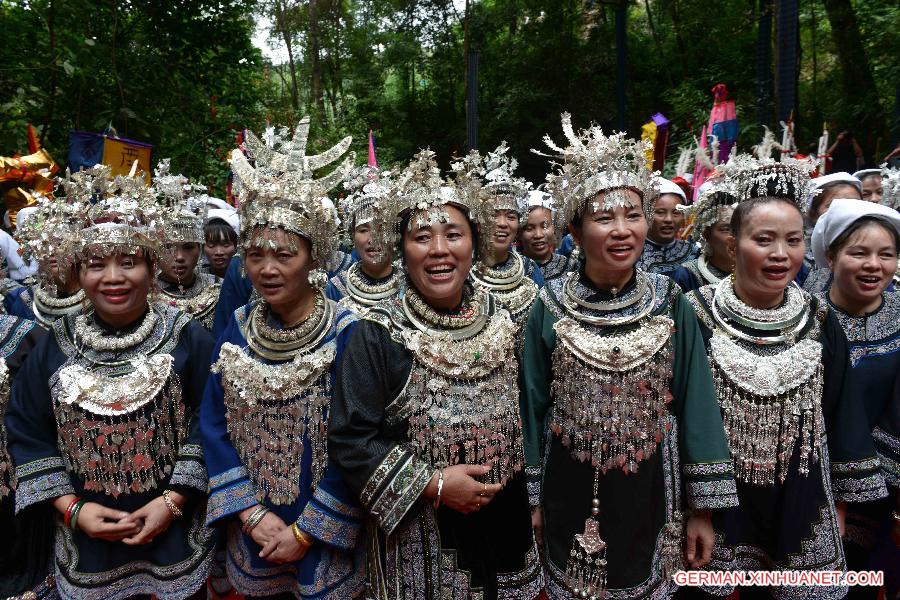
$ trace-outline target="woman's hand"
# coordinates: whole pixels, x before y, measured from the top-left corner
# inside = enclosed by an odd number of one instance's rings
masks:
[[[310,546],[301,545],[296,538],[290,526],[286,526],[283,530],[277,533],[263,548],[259,555],[259,557],[275,563],[288,563],[298,561],[304,557]]]
[[[139,527],[138,533],[122,540],[126,545],[143,545],[152,542],[154,538],[168,529],[175,517],[165,502],[162,496],[152,500],[126,518]],[[185,503],[182,495],[169,491],[170,498],[180,506]]]
[[[503,487],[499,484],[486,484],[478,481],[474,478],[483,476],[491,469],[491,465],[470,465],[460,464],[443,469],[443,483],[441,497],[441,504],[459,512],[466,514],[476,511],[490,502],[493,498]],[[425,490],[423,496],[433,500],[437,498],[437,477],[434,477]]]
[[[844,537],[845,533],[846,511],[846,502],[836,502],[835,505],[836,513],[836,517],[839,529],[840,536]]]
[[[290,527],[277,515],[271,511],[266,513],[257,525],[250,531],[250,536],[259,546],[264,547],[280,535],[286,530],[290,533]]]
[[[122,541],[126,544],[128,538],[137,534],[141,531],[141,525],[132,520],[129,513],[108,508],[94,502],[86,502],[82,507],[77,517],[77,528],[90,537],[96,539],[101,539],[111,542]]]
[[[714,531],[709,510],[695,512],[688,520],[686,527],[686,545],[685,549],[686,563],[691,569],[698,569],[704,567],[710,562],[712,549],[714,544]]]
[[[539,547],[543,545],[543,512],[541,506],[531,508],[531,521],[536,541]]]

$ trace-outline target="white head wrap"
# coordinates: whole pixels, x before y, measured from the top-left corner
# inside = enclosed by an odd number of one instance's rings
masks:
[[[218,208],[208,209],[207,216],[207,222],[215,218],[221,219],[230,225],[234,229],[236,234],[240,235],[240,218],[238,214],[235,210],[231,210]]]
[[[657,178],[659,186],[659,195],[668,194],[673,194],[680,197],[682,203],[688,202],[686,196],[683,190],[677,184],[670,180],[661,177]]]
[[[527,210],[529,211],[538,207],[547,209],[551,211],[551,213],[555,212],[551,195],[540,190],[531,190],[528,192],[527,203]]]
[[[853,177],[857,178],[861,180],[866,177],[873,175],[882,175],[882,169],[878,168],[871,168],[857,171],[858,172],[853,173]]]
[[[864,217],[875,217],[893,227],[900,235],[900,213],[888,207],[882,205],[855,199],[838,198],[833,200],[829,209],[817,222],[813,231],[811,244],[817,267],[828,267],[827,258],[827,252],[830,245],[856,221]]]

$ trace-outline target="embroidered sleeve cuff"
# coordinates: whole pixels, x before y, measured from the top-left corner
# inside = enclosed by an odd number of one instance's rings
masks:
[[[210,525],[223,518],[233,515],[259,503],[255,495],[255,490],[244,467],[239,467],[229,470],[210,479],[210,493],[207,508],[207,524]]]
[[[540,506],[541,494],[541,467],[537,466],[527,466],[525,469],[526,483],[529,502],[529,505],[533,508]]]
[[[50,457],[23,464],[16,468],[16,478],[18,482],[15,497],[15,510],[18,512],[34,504],[47,500],[74,493],[74,489],[61,457]]]
[[[865,502],[879,499],[888,496],[885,480],[880,470],[880,461],[876,458],[852,462],[845,462],[831,463],[831,481],[834,499],[843,502]]]
[[[726,508],[738,505],[737,487],[734,475],[734,468],[731,460],[718,462],[686,464],[682,470],[684,478],[687,501],[689,508],[697,510]]]
[[[175,486],[184,486],[195,489],[205,494],[208,490],[209,486],[207,471],[203,459],[202,447],[195,445],[184,445],[181,450],[181,454],[173,469],[169,484]]]
[[[873,440],[876,453],[879,459],[883,475],[887,484],[893,487],[900,487],[900,438],[889,433],[880,427],[876,427],[873,431]]]
[[[693,510],[712,509],[719,509],[739,506],[735,479],[730,480],[696,481],[689,481],[685,484],[688,506]]]
[[[372,474],[361,493],[361,501],[386,535],[390,535],[422,493],[434,474],[434,469],[408,451],[399,446],[395,446],[388,453]]]
[[[361,528],[363,515],[361,509],[343,502],[320,489],[317,489],[301,514],[297,522],[298,527],[323,543],[347,550],[354,548]]]

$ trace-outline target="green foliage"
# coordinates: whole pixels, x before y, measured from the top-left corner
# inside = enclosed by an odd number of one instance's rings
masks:
[[[591,0],[471,0],[468,16],[454,0],[312,0],[231,0],[0,0],[0,26],[6,35],[0,71],[0,154],[24,152],[27,121],[38,126],[45,146],[64,165],[70,129],[101,130],[112,122],[120,135],[154,143],[154,159],[171,156],[174,168],[208,184],[221,196],[227,171],[226,156],[240,127],[259,131],[266,122],[293,125],[304,113],[313,116],[312,150],[352,134],[359,162],[365,159],[368,129],[374,129],[381,165],[404,162],[420,147],[432,147],[445,165],[452,155],[464,153],[466,142],[465,47],[479,53],[479,147],[486,150],[507,139],[526,176],[538,184],[547,170],[546,160],[531,153],[546,132],[559,142],[559,112],[570,111],[577,127],[595,122],[611,130],[616,122],[614,3]],[[756,123],[757,0],[633,0],[627,3],[626,129],[635,136],[653,113],[662,112],[671,119],[670,167],[678,147],[691,142],[708,118],[714,84],[725,82],[737,104],[741,130],[738,146],[746,150],[760,139],[763,127]],[[822,0],[801,1],[797,136],[801,151],[809,151],[827,120],[834,135],[864,114],[878,114],[886,124],[897,92],[900,7],[884,0],[855,0],[853,5],[877,89],[877,105],[843,89],[840,68]],[[273,22],[272,38],[291,41],[294,64],[271,65],[251,43],[256,16]],[[888,131],[872,131],[862,138],[868,155],[888,152]]]

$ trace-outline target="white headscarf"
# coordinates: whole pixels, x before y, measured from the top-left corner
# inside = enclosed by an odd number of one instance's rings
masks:
[[[893,227],[900,235],[900,213],[888,207],[870,202],[854,199],[838,198],[833,200],[829,209],[817,222],[813,231],[811,244],[817,267],[828,267],[827,258],[827,250],[835,240],[859,219],[865,217],[875,217]]]

